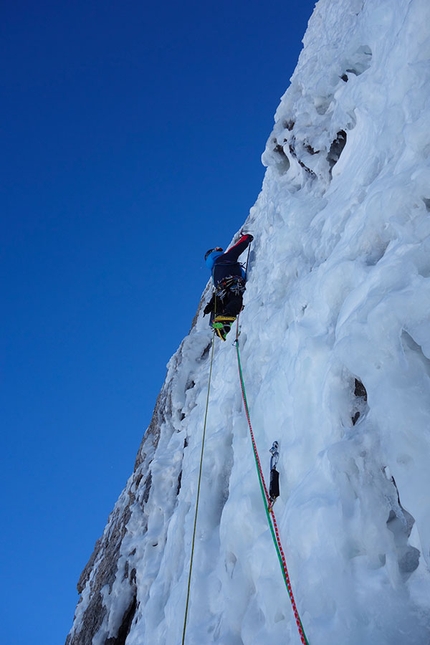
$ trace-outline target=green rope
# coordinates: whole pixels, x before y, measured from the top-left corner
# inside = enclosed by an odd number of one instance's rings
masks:
[[[303,645],[309,645],[298,611],[291,584],[285,556],[282,545],[275,515],[272,506],[270,502],[270,498],[265,481],[257,448],[254,434],[251,422],[241,362],[239,346],[239,322],[238,322],[235,342],[237,353],[238,368],[244,407],[251,438],[255,462],[266,513],[273,541],[280,565],[283,577],[287,590],[301,641]]]
[[[193,530],[189,570],[187,590],[182,639],[182,645],[184,645],[185,641],[188,618],[192,575],[197,523],[201,485],[203,466],[203,462],[205,442],[209,403],[212,374],[215,341],[215,336],[213,334],[210,365],[206,403],[203,428],[201,451],[196,501]]]

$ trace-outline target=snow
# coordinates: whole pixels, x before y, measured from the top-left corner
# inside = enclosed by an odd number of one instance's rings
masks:
[[[244,226],[255,235],[239,341],[251,418],[267,481],[273,440],[279,441],[280,497],[274,506],[299,612],[310,644],[420,645],[430,641],[430,287],[430,6],[427,0],[319,0],[310,21],[298,65],[275,116],[275,124],[262,158],[267,167],[263,189]],[[186,641],[187,645],[276,645],[301,643],[268,526],[243,407],[232,331],[226,342],[215,341]],[[210,365],[211,332],[200,310],[210,295],[207,286],[196,323],[169,364],[159,442],[151,450],[142,445],[143,457],[116,506],[122,509],[134,493],[115,580],[101,590],[106,613],[92,643],[99,645],[116,636],[134,594],[138,603],[125,645],[179,645],[182,635]],[[78,609],[72,634],[78,635],[89,596],[89,581]],[[144,501],[135,478],[150,471],[152,483]]]

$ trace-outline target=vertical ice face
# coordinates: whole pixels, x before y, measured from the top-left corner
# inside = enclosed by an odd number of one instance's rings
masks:
[[[319,0],[310,22],[296,70],[276,112],[274,128],[262,158],[267,167],[263,189],[244,226],[255,234],[239,338],[248,400],[257,443],[268,478],[272,441],[279,441],[280,494],[275,507],[299,610],[311,645],[342,643],[353,645],[421,645],[430,640],[430,500],[430,101],[430,5],[427,0]],[[137,457],[135,469],[79,582],[80,600],[67,645],[177,645],[181,643],[211,352],[212,336],[201,310],[210,295],[207,287],[191,331],[170,361],[167,377]],[[300,643],[266,520],[241,401],[235,351],[230,342],[216,340],[187,631],[187,644],[250,645]]]

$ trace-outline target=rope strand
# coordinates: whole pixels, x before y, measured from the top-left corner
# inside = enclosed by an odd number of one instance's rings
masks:
[[[264,502],[267,518],[275,547],[288,593],[300,638],[303,645],[309,645],[299,614],[294,596],[288,571],[286,559],[281,542],[279,530],[264,477],[258,452],[251,422],[245,387],[241,362],[238,337],[239,333],[239,322],[237,322],[237,330],[235,344],[237,353],[238,367],[243,402],[250,433],[254,456],[261,490]]]
[[[204,454],[206,432],[210,394],[210,390],[211,386],[215,339],[215,335],[214,333],[212,340],[211,356],[205,412],[204,419],[199,470],[197,492],[192,539],[187,590],[182,637],[181,645],[185,645],[185,640],[188,620],[192,573],[195,546],[197,522],[199,506]]]

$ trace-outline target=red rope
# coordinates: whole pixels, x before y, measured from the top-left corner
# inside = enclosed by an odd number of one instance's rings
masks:
[[[258,452],[250,417],[246,394],[240,358],[238,335],[238,325],[235,344],[236,344],[239,374],[243,401],[246,416],[249,428],[258,475],[263,495],[265,498],[265,506],[269,524],[274,540],[284,579],[290,600],[298,631],[301,641],[303,645],[309,645],[299,614],[293,592],[289,575],[285,554],[282,545],[279,531],[277,523],[266,484]]]

